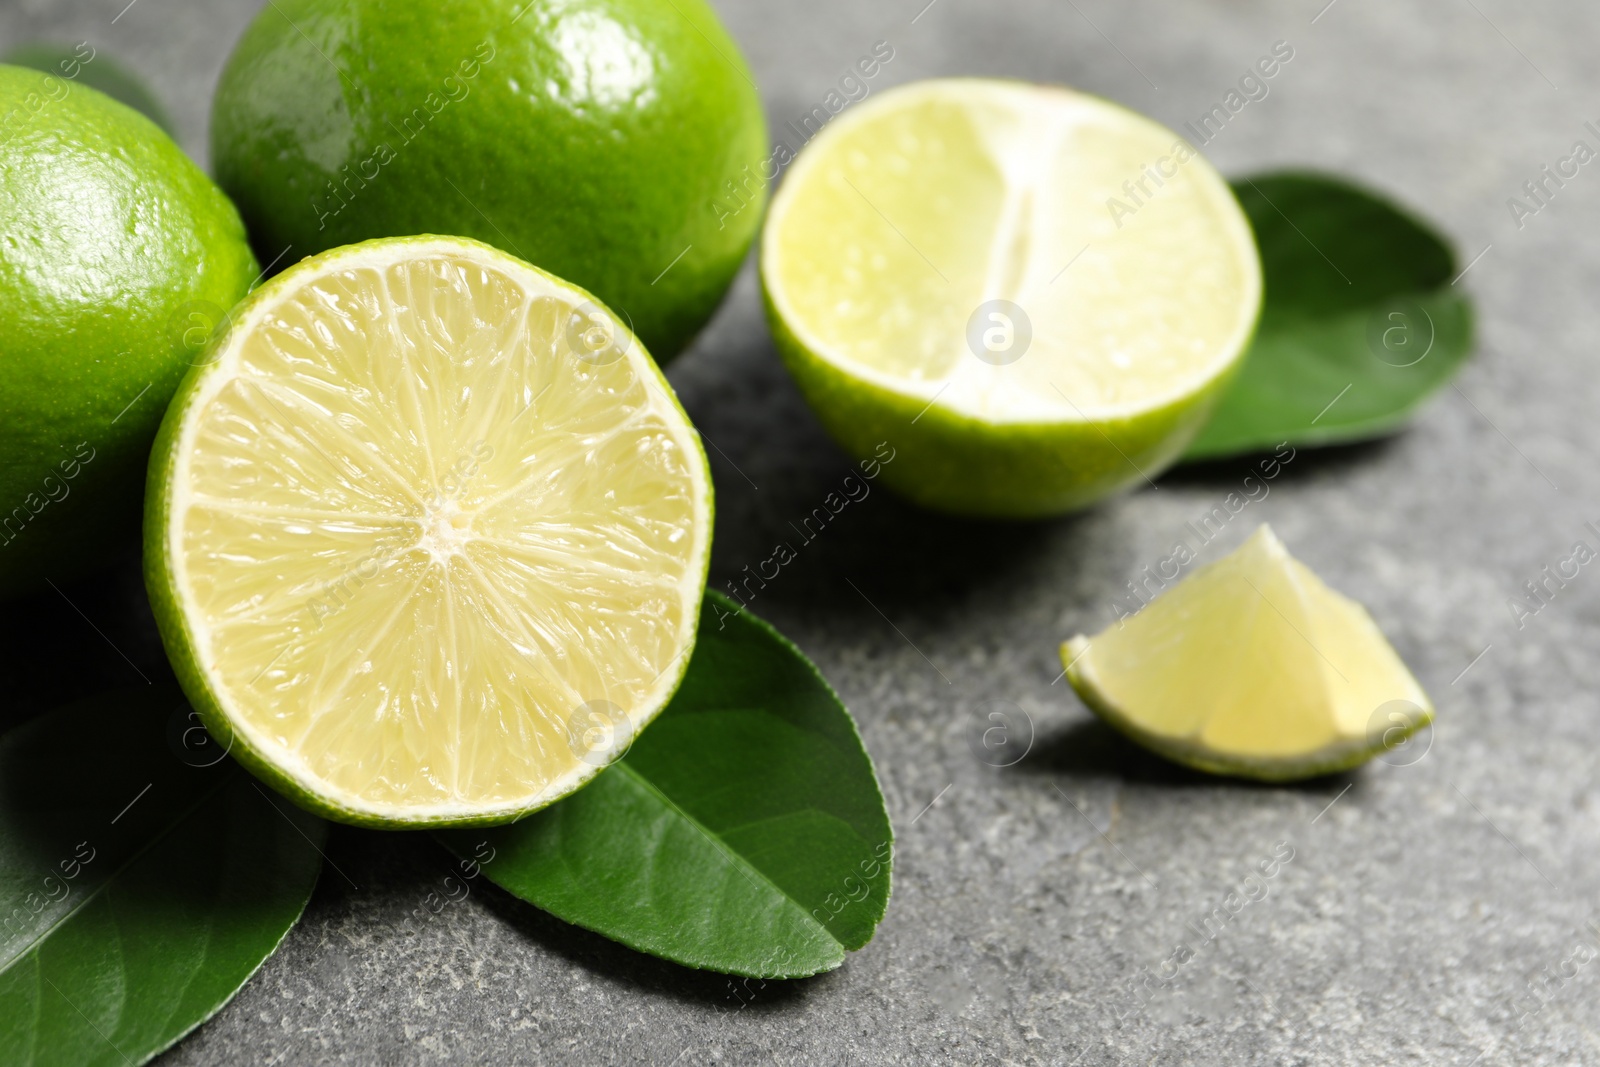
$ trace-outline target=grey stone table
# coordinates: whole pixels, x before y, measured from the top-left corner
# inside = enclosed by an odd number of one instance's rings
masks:
[[[1506,202],[1600,118],[1600,9],[1571,0],[1292,0],[1067,0],[720,1],[759,78],[774,131],[819,103],[850,65],[881,39],[895,52],[873,86],[965,72],[1065,82],[1123,101],[1176,127],[1208,110],[1275,41],[1289,41],[1295,57],[1206,149],[1225,173],[1302,163],[1345,171],[1422,209],[1456,238],[1481,315],[1479,357],[1402,435],[1381,444],[1300,455],[1205,553],[1213,559],[1265,520],[1330,583],[1365,602],[1440,706],[1426,757],[1295,788],[1262,788],[1183,773],[1135,750],[1097,725],[1058,677],[1057,641],[1106,622],[1120,589],[1243,479],[1242,464],[1184,471],[1077,517],[1037,524],[969,524],[924,514],[879,491],[844,512],[752,605],[811,654],[854,711],[880,773],[899,839],[894,899],[876,940],[832,974],[752,991],[627,952],[485,888],[409,935],[399,923],[448,864],[429,839],[335,830],[327,870],[301,926],[229,1006],[165,1058],[168,1063],[1382,1064],[1600,1063],[1600,967],[1565,963],[1596,940],[1594,896],[1600,885],[1600,571],[1586,570],[1521,627],[1506,602],[1581,539],[1599,548],[1600,466],[1596,461],[1600,168],[1586,167],[1533,216],[1514,219]],[[760,560],[847,470],[778,365],[747,269],[714,323],[669,375],[710,440],[719,497],[713,582]],[[175,116],[185,145],[203,159],[209,90],[257,0],[4,0],[0,44],[41,36],[89,40],[148,76]],[[0,651],[12,711],[134,677],[128,663],[53,593],[6,613]],[[135,569],[67,590],[108,639],[147,669],[161,662]],[[994,699],[1024,708],[1036,731],[1029,756],[1007,769],[975,760],[966,736]],[[1204,939],[1196,928],[1273,851],[1291,855],[1258,899]],[[1170,983],[1151,979],[1181,942],[1198,948]]]

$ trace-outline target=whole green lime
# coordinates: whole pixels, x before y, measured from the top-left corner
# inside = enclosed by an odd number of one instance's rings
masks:
[[[136,538],[144,467],[167,403],[227,309],[246,293],[258,272],[241,221],[226,197],[154,123],[125,105],[60,74],[0,65],[0,457],[0,594],[89,569],[121,538]]]
[[[238,203],[261,259],[290,261],[363,239],[431,232],[481,239],[588,289],[623,316],[659,360],[680,351],[715,310],[754,237],[772,172],[758,93],[737,48],[703,0],[445,0],[420,5],[377,0],[277,0],[251,24],[225,67],[212,110],[212,154],[219,182]]]

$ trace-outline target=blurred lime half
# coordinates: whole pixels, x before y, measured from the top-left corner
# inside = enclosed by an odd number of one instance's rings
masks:
[[[1260,266],[1249,224],[1225,181],[1174,133],[1126,109],[1070,90],[1004,81],[957,79],[920,82],[874,97],[831,122],[797,160],[770,207],[761,259],[767,302],[780,350],[820,420],[847,449],[864,458],[885,440],[896,452],[882,476],[894,489],[931,508],[976,515],[1035,516],[1070,510],[1152,477],[1176,458],[1205,421],[1251,338],[1262,298]]]

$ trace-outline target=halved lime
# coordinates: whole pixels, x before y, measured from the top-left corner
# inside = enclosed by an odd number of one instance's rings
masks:
[[[1434,717],[1430,700],[1362,606],[1332,590],[1289,553],[1268,526],[1263,525],[1231,555],[1198,570],[1135,614],[1093,637],[1075,636],[1060,649],[1067,677],[1082,699],[1110,724],[1167,758],[1207,771],[1272,780],[1299,779],[1346,769],[1402,744]]]
[[[386,827],[507,822],[573,791],[619,753],[667,702],[687,665],[699,614],[711,539],[712,487],[702,446],[669,386],[634,335],[584,291],[485,245],[451,236],[386,239],[336,249],[294,266],[246,299],[173,402],[152,458],[146,517],[146,575],[164,640],[186,690],[210,728],[248,767],[307,806],[336,819]]]
[[[927,506],[973,515],[1030,516],[1070,510],[1153,476],[1177,457],[1203,424],[1250,340],[1261,301],[1261,269],[1249,224],[1224,179],[1175,133],[1121,107],[1065,89],[994,80],[956,79],[915,83],[871,98],[832,121],[800,156],[774,199],[765,228],[761,264],[770,317],[784,358],[823,424],[845,448],[864,459],[886,441],[895,458],[882,469],[885,482]]]

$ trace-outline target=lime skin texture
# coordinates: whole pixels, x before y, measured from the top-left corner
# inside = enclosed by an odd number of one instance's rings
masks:
[[[0,595],[18,592],[91,569],[138,535],[143,468],[166,406],[207,334],[251,285],[258,272],[240,218],[228,199],[164,132],[142,114],[78,82],[35,70],[0,64],[0,343]]]
[[[281,0],[266,7],[247,30],[225,67],[213,105],[211,151],[219,182],[237,202],[262,261],[290,263],[331,247],[378,237],[433,233],[477,238],[587,289],[617,311],[661,363],[679,352],[712,314],[731,282],[758,228],[766,191],[760,167],[768,152],[759,96],[739,51],[704,0],[447,0],[422,4],[372,0]]]

